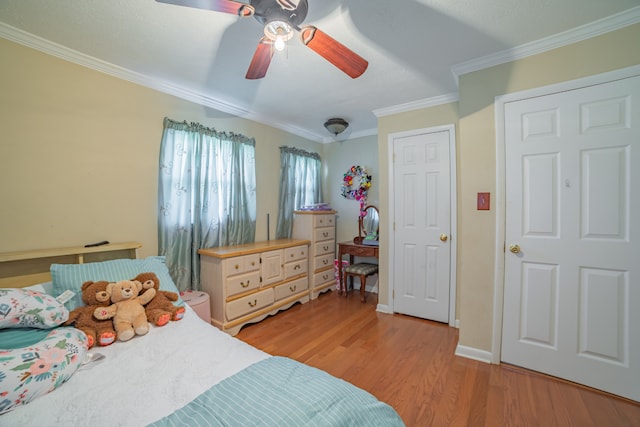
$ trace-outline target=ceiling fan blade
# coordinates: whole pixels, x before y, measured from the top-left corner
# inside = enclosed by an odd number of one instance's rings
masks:
[[[250,5],[231,0],[156,0],[157,2],[208,10],[232,14],[244,17],[252,16],[255,11],[254,7]]]
[[[300,30],[303,43],[351,77],[356,78],[363,74],[368,66],[368,62],[351,50],[325,33],[313,26],[306,26]]]
[[[260,79],[265,76],[274,52],[273,45],[273,41],[265,36],[263,36],[260,40],[246,74],[245,79]]]

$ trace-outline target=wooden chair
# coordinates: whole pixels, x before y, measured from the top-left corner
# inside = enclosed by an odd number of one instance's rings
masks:
[[[378,273],[378,265],[369,263],[359,263],[351,265],[345,267],[344,270],[345,277],[344,278],[345,288],[347,288],[347,278],[351,276],[352,280],[350,281],[353,282],[353,276],[358,276],[360,279],[360,286],[361,302],[365,302],[366,298],[365,294],[366,284],[366,277]]]

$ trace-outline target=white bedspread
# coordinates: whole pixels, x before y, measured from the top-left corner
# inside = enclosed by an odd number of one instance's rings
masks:
[[[269,357],[269,355],[223,332],[201,320],[191,308],[186,306],[187,311],[183,320],[172,322],[162,327],[152,327],[148,335],[136,337],[125,343],[119,342],[107,347],[95,347],[91,350],[105,355],[106,359],[90,368],[76,372],[69,381],[56,390],[0,417],[0,426],[142,426],[156,421],[188,403],[213,385],[254,363]]]

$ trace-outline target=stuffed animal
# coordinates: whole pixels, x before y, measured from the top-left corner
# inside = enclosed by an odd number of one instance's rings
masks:
[[[86,306],[78,307],[70,312],[68,320],[62,324],[65,326],[72,325],[77,329],[81,330],[87,335],[89,348],[97,344],[101,346],[107,346],[113,343],[116,338],[116,332],[113,327],[113,323],[110,319],[104,320],[96,319],[93,315],[96,308],[102,307],[106,307],[110,305],[110,296],[106,290],[109,282],[105,281],[87,281],[81,286],[82,296],[82,300]]]
[[[156,291],[156,295],[145,307],[146,316],[148,321],[158,326],[162,326],[166,324],[170,321],[177,321],[182,319],[185,312],[185,308],[180,306],[176,306],[172,303],[178,300],[178,293],[166,291],[159,289],[160,283],[159,279],[154,272],[148,272],[137,275],[133,280],[141,282],[144,289],[154,288]]]
[[[107,307],[100,307],[95,309],[94,316],[98,319],[113,319],[113,324],[117,334],[117,339],[121,341],[127,341],[136,335],[143,335],[148,332],[149,326],[143,305],[149,302],[155,295],[156,291],[152,288],[146,290],[143,295],[138,295],[143,288],[141,282],[137,281],[124,280],[114,283],[108,283],[106,292],[110,294],[110,299],[113,304]]]

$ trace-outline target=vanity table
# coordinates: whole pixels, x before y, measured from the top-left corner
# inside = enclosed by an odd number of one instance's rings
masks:
[[[377,240],[379,229],[379,216],[377,208],[373,204],[364,208],[365,215],[358,218],[359,227],[359,235],[351,241],[343,242],[338,243],[338,261],[337,265],[340,284],[340,289],[339,294],[347,295],[347,285],[345,281],[342,264],[343,255],[349,255],[349,264],[353,266],[354,257],[374,257],[379,258],[379,249]],[[368,236],[375,236],[375,245],[368,244],[364,244],[365,240]],[[353,280],[351,277],[351,284]]]
[[[351,241],[339,243],[338,258],[341,261],[344,255],[349,255],[349,263],[353,264],[355,256],[364,257],[374,257],[379,258],[378,251],[378,246],[371,246],[355,243]],[[340,293],[346,296],[347,290],[342,270],[342,263],[338,261],[338,271],[340,283]]]

